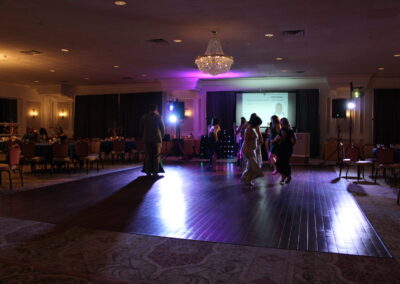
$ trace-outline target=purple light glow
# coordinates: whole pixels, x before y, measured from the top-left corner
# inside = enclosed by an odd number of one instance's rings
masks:
[[[214,75],[205,74],[199,71],[193,70],[194,69],[180,72],[176,72],[175,75],[179,77],[187,77],[203,79],[214,79],[229,78],[233,78],[250,77],[250,73],[244,72],[233,72],[231,71],[223,74],[212,76]]]

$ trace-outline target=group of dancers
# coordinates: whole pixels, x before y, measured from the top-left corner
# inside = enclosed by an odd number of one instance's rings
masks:
[[[294,145],[297,139],[295,133],[291,127],[288,118],[280,118],[276,115],[271,116],[269,126],[265,131],[265,142],[260,129],[263,120],[255,113],[253,113],[248,121],[242,116],[241,123],[235,130],[238,138],[239,153],[238,151],[238,160],[243,170],[241,180],[245,185],[252,186],[255,179],[264,176],[262,167],[263,163],[261,146],[265,145],[268,155],[268,162],[272,169],[272,175],[281,174],[281,184],[290,183],[292,178],[291,173],[290,159],[292,155]],[[218,145],[221,128],[219,123],[219,119],[214,118],[211,123],[208,134],[209,140],[209,146],[210,164],[213,168],[216,163],[216,153]]]

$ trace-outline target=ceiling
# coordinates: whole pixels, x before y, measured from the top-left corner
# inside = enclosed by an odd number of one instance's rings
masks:
[[[400,58],[392,56],[400,52],[400,0],[353,0],[349,1],[335,0],[230,0],[153,0],[139,1],[127,0],[126,6],[115,6],[113,0],[90,0],[86,1],[68,0],[0,0],[0,81],[30,84],[51,84],[66,83],[75,85],[129,83],[156,81],[162,78],[191,77],[202,77],[194,64],[194,58],[204,52],[212,30],[217,30],[225,53],[234,57],[235,62],[228,77],[294,76],[324,76],[332,74],[369,74],[379,76],[400,76]],[[288,30],[304,30],[305,36],[283,36],[282,32]],[[43,53],[34,56],[20,52],[35,50]],[[151,43],[149,39],[164,39],[167,43]],[[264,37],[265,33],[273,33],[274,37]],[[182,43],[174,43],[173,39],[181,39]],[[275,57],[283,57],[283,61],[276,61]],[[61,52],[62,48],[69,49],[69,52]],[[377,67],[385,67],[382,72]]]

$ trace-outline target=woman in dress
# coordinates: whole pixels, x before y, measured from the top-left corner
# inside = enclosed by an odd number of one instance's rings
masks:
[[[253,185],[252,181],[257,178],[263,176],[263,173],[257,162],[256,151],[258,144],[259,138],[256,129],[258,127],[262,124],[262,120],[257,116],[253,116],[248,123],[248,126],[245,133],[245,137],[244,142],[242,148],[242,152],[245,158],[246,162],[245,169],[242,175],[241,179],[244,183],[244,184],[252,186]]]
[[[219,123],[219,119],[217,118],[213,118],[211,122],[211,126],[208,133],[209,143],[209,151],[210,163],[210,167],[215,167],[217,158],[217,151],[219,143],[219,133],[221,129]]]
[[[247,127],[247,121],[245,117],[241,117],[241,124],[237,127],[235,131],[238,150],[237,153],[238,160],[237,165],[240,166],[242,165],[243,161],[243,157],[241,151],[244,139],[244,134]]]
[[[260,129],[260,125],[255,128],[255,129],[257,133],[258,137],[257,143],[256,154],[256,160],[259,167],[262,168],[262,153],[261,146],[263,142],[263,138]],[[251,120],[253,117],[257,117],[259,116],[255,113],[253,113],[250,118]]]
[[[272,115],[270,121],[271,119],[270,136],[270,150],[269,159],[273,170],[272,174],[277,174],[277,168],[276,163],[279,158],[278,153],[278,146],[279,146],[277,142],[278,138],[277,138],[281,128],[280,124],[279,117],[275,115]]]
[[[291,176],[291,172],[290,159],[292,155],[293,151],[293,147],[297,140],[296,136],[294,132],[290,126],[289,122],[287,118],[283,118],[280,120],[281,128],[280,132],[278,136],[278,140],[279,146],[278,151],[277,170],[281,175],[281,179],[280,183],[282,184],[290,182],[292,178]]]
[[[264,135],[264,139],[265,143],[264,145],[266,150],[268,163],[269,167],[271,167],[270,160],[270,138],[271,130],[270,124],[271,126],[270,122],[269,125],[265,130]]]

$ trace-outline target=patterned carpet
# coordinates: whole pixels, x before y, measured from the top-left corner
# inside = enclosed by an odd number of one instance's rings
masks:
[[[388,190],[387,194],[377,195],[373,193],[378,189],[364,186],[366,194],[355,197],[359,204],[395,258],[377,258],[335,254],[304,252],[194,241],[93,230],[76,227],[67,227],[58,225],[0,217],[0,283],[267,283],[400,283],[400,209],[388,188],[381,187],[381,191]]]

